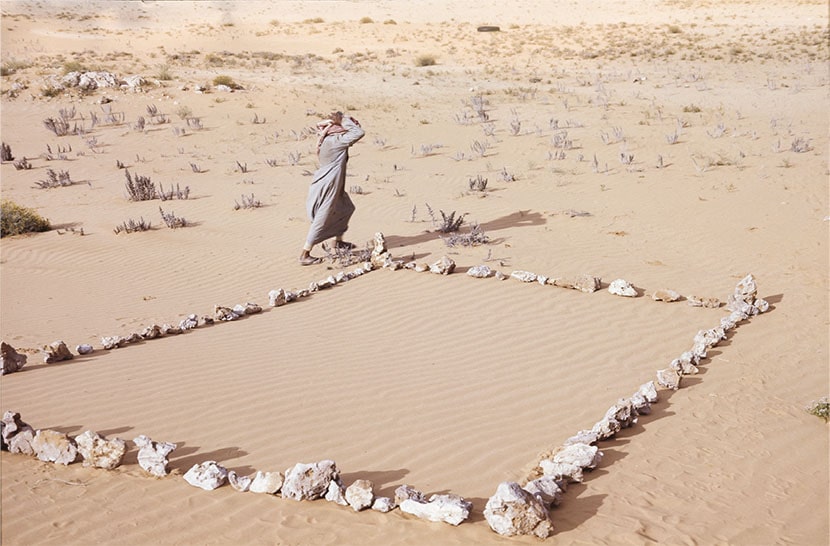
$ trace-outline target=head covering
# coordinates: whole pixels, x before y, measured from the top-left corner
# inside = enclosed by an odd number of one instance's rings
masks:
[[[334,123],[333,119],[327,119],[322,121],[321,121],[316,124],[318,136],[317,149],[318,156],[319,154],[321,146],[325,138],[330,135],[344,133],[348,131],[340,125]]]

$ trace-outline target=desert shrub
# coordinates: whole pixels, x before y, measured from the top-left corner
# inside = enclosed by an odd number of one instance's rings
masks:
[[[63,93],[63,89],[61,87],[48,86],[41,88],[41,96],[48,98],[51,98],[59,96]]]
[[[177,217],[172,211],[168,213],[164,211],[160,206],[159,208],[160,213],[164,222],[168,227],[172,229],[176,229],[182,227],[186,227],[188,224],[185,218],[181,217]]]
[[[19,61],[12,61],[14,60],[5,62],[0,65],[0,76],[6,76],[11,75],[15,73],[19,70],[22,70],[30,67],[32,65],[30,63]]]
[[[156,188],[149,177],[136,174],[134,178],[130,175],[130,171],[125,169],[125,176],[127,180],[125,184],[130,200],[135,201],[141,201],[152,200],[157,198]]]
[[[241,87],[229,76],[225,75],[217,75],[213,80],[213,85],[215,86],[224,85],[233,89],[237,89]]]
[[[415,60],[415,65],[419,67],[432,66],[436,64],[436,56],[429,54],[423,54],[418,56]]]
[[[63,73],[64,75],[68,74],[72,72],[87,72],[88,68],[79,61],[68,61],[63,64]]]
[[[359,20],[360,24],[369,24],[374,23],[373,19],[371,17],[365,16]]]
[[[183,120],[192,116],[192,110],[188,106],[182,105],[176,109],[176,113],[179,118]]]
[[[123,222],[114,229],[115,234],[118,234],[122,232],[129,234],[134,232],[147,231],[152,229],[151,223],[146,221],[142,218],[138,221],[131,219]]]
[[[165,64],[161,64],[158,68],[158,72],[156,73],[156,77],[158,80],[167,81],[174,79],[171,73],[170,74],[170,69],[169,65]]]
[[[482,192],[486,191],[488,180],[487,178],[483,177],[479,174],[475,179],[471,178],[468,181],[469,189],[472,191],[477,191]]]
[[[316,18],[311,18],[303,20],[303,23],[310,24],[314,23],[316,24],[323,23],[324,19],[320,17],[314,17]]]
[[[397,24],[395,20],[393,19],[388,19],[384,21],[385,26],[386,25],[395,25]]]
[[[14,159],[10,146],[6,143],[2,141],[2,146],[0,149],[0,160],[4,161],[13,161]]]
[[[686,113],[697,113],[701,112],[701,108],[694,104],[690,104],[683,107],[683,112]]]
[[[61,170],[57,172],[51,168],[46,171],[47,176],[46,180],[41,180],[35,183],[37,188],[44,189],[69,186],[73,184],[73,182],[68,171]]]
[[[812,402],[805,408],[808,413],[822,419],[826,422],[830,421],[830,399],[827,397],[823,397],[818,400]]]
[[[446,237],[441,237],[447,247],[452,247],[461,246],[466,247],[470,247],[488,243],[489,242],[489,238],[484,232],[478,223],[473,223],[470,228],[470,232],[466,234],[456,233],[451,233]]]
[[[39,215],[33,210],[16,204],[9,200],[3,200],[0,204],[0,237],[16,235],[27,233],[49,231],[50,225],[48,221]]]
[[[263,205],[259,200],[255,198],[253,192],[250,196],[244,195],[244,193],[241,197],[241,204],[237,201],[235,201],[234,210],[259,208]]]

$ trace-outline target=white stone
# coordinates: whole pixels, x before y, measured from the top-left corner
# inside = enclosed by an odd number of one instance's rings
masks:
[[[493,276],[493,272],[489,266],[485,265],[479,265],[471,267],[467,271],[467,275],[476,278],[487,278]]]
[[[567,482],[550,476],[544,476],[533,480],[526,484],[523,489],[535,496],[544,507],[548,510],[552,507],[558,506],[561,502],[561,499],[566,487]]]
[[[79,452],[83,458],[83,465],[110,470],[119,467],[126,452],[126,442],[118,438],[107,440],[94,431],[88,430],[74,438]]]
[[[19,413],[11,411],[6,411],[3,416],[0,422],[0,437],[2,440],[0,447],[4,450],[8,449],[12,453],[31,455],[35,454],[31,444],[35,435],[34,429],[29,425],[21,420]]]
[[[392,499],[388,497],[377,497],[372,504],[371,509],[379,512],[386,513],[394,509],[396,505]]]
[[[152,339],[157,338],[162,336],[161,326],[157,325],[158,324],[154,324],[146,327],[140,334],[143,339]]]
[[[249,491],[255,493],[275,494],[279,491],[283,484],[284,479],[282,474],[278,472],[265,472],[257,471],[249,487]]]
[[[636,414],[634,411],[630,400],[626,399],[621,399],[607,411],[605,417],[611,419],[617,420],[622,428],[628,428],[637,422]]]
[[[616,279],[610,283],[608,290],[609,293],[620,296],[627,297],[636,297],[637,293],[636,289],[627,281],[623,279]]]
[[[510,277],[526,283],[535,282],[537,279],[537,274],[527,271],[520,270],[516,270],[511,273]]]
[[[253,480],[251,476],[240,476],[237,472],[233,470],[229,470],[227,477],[228,481],[232,488],[240,492],[245,492],[249,491],[251,484]]]
[[[213,490],[221,486],[226,482],[228,471],[222,466],[215,461],[206,461],[202,463],[196,464],[187,471],[183,477],[189,484],[207,491]]]
[[[410,499],[422,503],[426,502],[426,499],[422,492],[408,485],[404,484],[395,489],[394,504],[400,505],[405,500]]]
[[[244,310],[240,313],[235,312],[233,309],[215,304],[214,309],[214,319],[222,321],[232,321],[237,319],[244,314]]]
[[[15,349],[10,345],[4,342],[0,343],[0,363],[2,364],[0,367],[0,375],[3,375],[19,371],[27,362],[27,356],[22,354],[17,353]]]
[[[557,278],[552,280],[551,283],[555,286],[566,288],[579,290],[585,293],[592,293],[598,291],[601,287],[601,278],[590,275],[584,274],[574,278]]]
[[[721,304],[720,300],[716,298],[710,297],[703,297],[692,295],[687,295],[686,299],[689,306],[697,307],[712,308],[719,308]]]
[[[581,430],[574,435],[567,439],[564,443],[564,445],[581,444],[586,444],[591,445],[597,442],[599,438],[597,437],[599,436],[597,432],[590,430]]]
[[[42,350],[44,354],[44,362],[48,364],[66,360],[71,360],[74,356],[63,341],[56,341],[48,345],[43,347]]]
[[[286,292],[281,288],[277,290],[271,290],[269,293],[269,303],[271,307],[278,307],[283,305],[287,302],[286,297]]]
[[[656,301],[669,302],[675,302],[681,299],[682,295],[673,290],[667,289],[658,290],[652,294],[652,299]]]
[[[542,539],[549,537],[554,529],[549,513],[541,502],[534,495],[523,489],[515,482],[503,482],[498,487],[496,492],[488,501],[484,510],[484,516],[493,531],[503,536],[532,535]]]
[[[442,256],[442,258],[437,261],[430,266],[430,272],[437,274],[446,275],[451,274],[454,270],[456,266],[455,262],[447,256]]]
[[[559,451],[552,457],[553,463],[560,463],[573,464],[587,470],[593,470],[598,466],[604,454],[595,446],[587,444],[570,444]]]
[[[662,370],[657,371],[657,381],[659,385],[672,390],[679,390],[682,376],[673,368],[667,368]]]
[[[182,330],[190,330],[196,328],[198,325],[198,318],[196,314],[190,314],[179,323],[179,328]]]
[[[505,280],[509,277],[500,271],[496,271],[494,274],[494,276],[496,279],[501,281]]]
[[[348,506],[349,504],[345,497],[343,485],[339,480],[332,480],[329,485],[325,495],[325,500],[335,503],[342,506]]]
[[[442,494],[440,495],[432,495],[427,503],[423,503],[410,499],[404,500],[399,506],[401,511],[415,516],[424,519],[435,522],[444,522],[456,526],[466,520],[469,516],[472,504],[461,497],[457,495],[449,494]]]
[[[31,444],[33,450],[36,457],[42,461],[66,465],[73,463],[77,457],[77,448],[74,441],[65,434],[54,430],[37,430]]]
[[[651,404],[646,398],[644,394],[638,391],[632,395],[631,400],[632,407],[638,415],[647,415],[651,413]]]
[[[335,462],[330,460],[325,460],[314,463],[298,463],[293,467],[286,470],[284,483],[282,489],[282,497],[299,501],[304,500],[313,500],[321,497],[327,492],[330,482],[339,478],[339,474]]]
[[[557,462],[550,459],[544,459],[539,462],[539,466],[542,470],[544,475],[552,477],[556,479],[565,479],[569,482],[574,483],[582,482],[583,478],[583,468],[576,464],[568,462]]]
[[[620,423],[615,419],[606,417],[595,424],[592,428],[592,432],[596,432],[598,441],[605,440],[614,437],[622,428]]]
[[[138,457],[138,462],[140,467],[149,473],[157,477],[165,477],[168,473],[167,466],[168,462],[167,455],[177,448],[177,444],[168,442],[156,442],[144,435],[140,435],[133,439],[134,444],[139,448]]]
[[[648,402],[652,403],[656,403],[658,400],[658,395],[656,387],[653,381],[649,381],[640,386],[637,392],[642,394]]]
[[[363,479],[358,479],[347,488],[345,492],[345,497],[350,506],[356,511],[360,511],[370,507],[374,499],[373,489],[374,485],[371,481]]]
[[[86,344],[83,344],[76,346],[76,352],[80,355],[85,355],[90,354],[94,352],[94,349],[92,345]]]

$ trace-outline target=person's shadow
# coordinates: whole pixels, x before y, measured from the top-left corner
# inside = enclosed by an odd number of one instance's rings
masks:
[[[485,222],[479,223],[479,227],[484,234],[513,227],[525,227],[542,225],[547,222],[543,215],[538,212],[532,212],[528,210],[520,210],[507,215]],[[436,229],[410,236],[392,235],[386,235],[386,240],[388,248],[396,248],[419,244],[425,242],[435,240],[441,232]],[[461,230],[465,230],[463,224]]]

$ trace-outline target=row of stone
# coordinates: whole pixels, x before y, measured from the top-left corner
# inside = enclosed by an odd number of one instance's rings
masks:
[[[375,496],[373,482],[361,478],[345,488],[334,460],[324,460],[314,463],[298,463],[283,473],[257,471],[253,476],[241,476],[214,461],[207,461],[193,465],[182,477],[191,485],[209,491],[228,484],[237,491],[280,495],[284,498],[300,501],[323,498],[358,511],[370,508],[383,513],[399,507],[401,511],[427,520],[458,525],[469,517],[473,505],[459,496],[450,494],[433,495],[427,500],[423,493],[407,485],[402,485],[396,489],[394,497]],[[53,430],[36,430],[22,420],[18,412],[6,411],[0,423],[1,449],[12,453],[33,456],[42,461],[66,465],[76,462],[80,454],[84,466],[111,470],[120,466],[127,451],[127,442],[119,438],[107,439],[90,429],[73,438],[64,433]],[[154,441],[144,434],[132,439],[138,450],[137,458],[139,466],[151,475],[160,478],[168,475],[168,457],[177,447],[175,443]]]
[[[638,416],[651,413],[651,404],[658,401],[657,388],[652,380],[641,386],[631,397],[618,400],[591,429],[580,431],[569,439],[548,459],[541,460],[537,466],[542,476],[528,482],[524,487],[515,482],[502,482],[495,493],[488,501],[484,511],[485,518],[492,529],[502,536],[533,535],[539,538],[546,538],[552,534],[554,528],[550,513],[551,507],[558,506],[568,484],[583,481],[583,472],[595,469],[603,457],[595,443],[612,438],[621,430],[637,423]],[[768,310],[769,303],[757,297],[757,286],[751,273],[739,282],[727,300],[728,316],[721,319],[719,326],[708,330],[701,330],[694,337],[692,349],[673,360],[669,367],[657,372],[657,381],[662,387],[677,390],[683,376],[699,372],[697,365],[707,357],[707,351],[724,339],[741,322]]]

